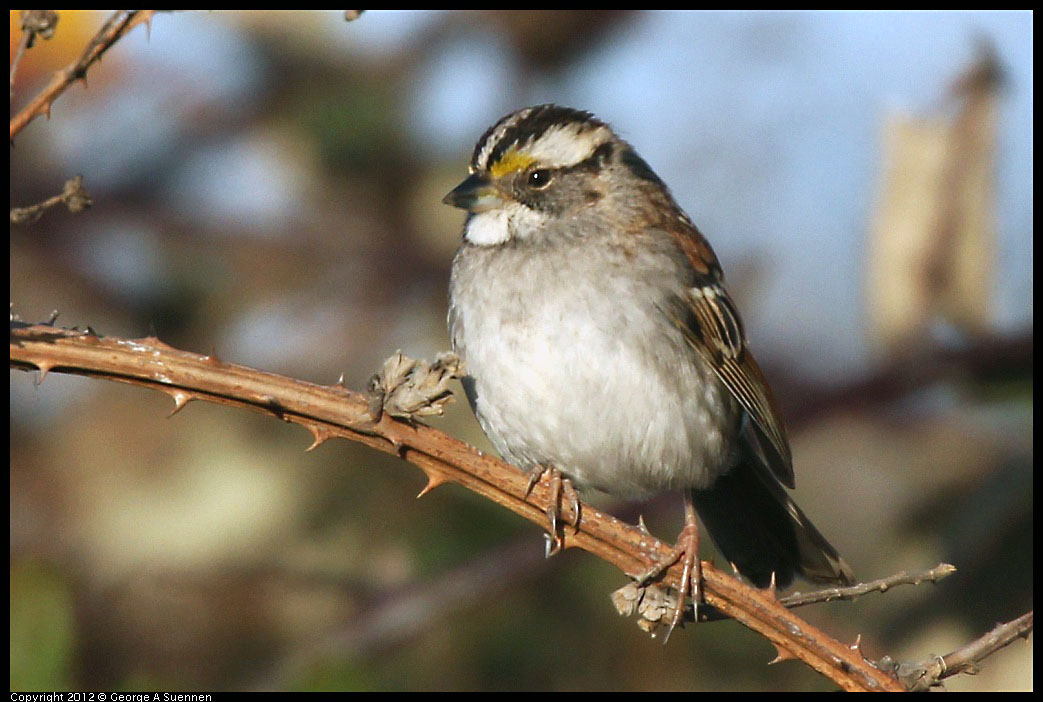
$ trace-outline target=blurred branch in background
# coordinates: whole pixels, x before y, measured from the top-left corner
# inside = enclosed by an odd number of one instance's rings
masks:
[[[78,80],[82,80],[86,83],[87,71],[110,48],[121,38],[136,26],[143,24],[149,27],[156,10],[120,10],[112,15],[88,44],[80,58],[65,68],[55,73],[50,83],[10,120],[10,140],[13,142],[15,136],[35,118],[41,115],[49,117],[55,100],[69,87]],[[12,68],[12,93],[13,89],[13,66]]]
[[[87,45],[82,56],[75,62],[55,74],[48,86],[42,91],[11,119],[10,138],[13,147],[15,136],[37,116],[46,115],[49,119],[54,101],[77,80],[83,80],[86,86],[87,70],[94,63],[125,34],[139,24],[150,26],[154,10],[116,11]],[[62,194],[30,206],[10,208],[10,220],[12,224],[31,224],[40,218],[46,210],[63,202],[71,214],[78,214],[93,204],[83,187],[83,175],[78,175],[66,181]],[[10,71],[10,90],[13,103],[15,76],[18,64],[25,50],[32,47],[36,38],[50,39],[55,33],[59,16],[54,10],[22,10],[20,14],[22,34]]]
[[[25,51],[33,46],[38,37],[46,40],[53,37],[59,16],[55,11],[47,10],[19,10],[19,16],[22,34],[17,47],[15,55],[11,61],[10,76],[10,99],[14,99],[14,86],[17,67]]]
[[[980,383],[999,382],[1031,376],[1033,365],[1033,334],[1030,329],[1018,333],[1002,336],[982,336],[962,344],[943,348],[923,348],[879,367],[864,376],[830,387],[810,383],[805,379],[791,376],[780,369],[772,374],[773,384],[779,385],[788,424],[798,428],[839,411],[861,411],[884,407],[937,385],[945,383]]]
[[[902,356],[932,342],[932,323],[941,319],[966,336],[986,334],[991,328],[996,241],[995,224],[995,147],[1002,72],[994,47],[982,41],[978,59],[955,83],[948,97],[955,116],[889,116],[884,131],[884,160],[880,198],[869,234],[867,301],[870,339],[877,350],[891,356]]]
[[[31,224],[40,218],[46,210],[59,204],[64,204],[70,213],[76,214],[83,211],[91,206],[92,201],[88,193],[83,189],[83,175],[78,175],[66,181],[61,194],[53,196],[39,203],[24,207],[10,208],[10,220],[12,224]]]

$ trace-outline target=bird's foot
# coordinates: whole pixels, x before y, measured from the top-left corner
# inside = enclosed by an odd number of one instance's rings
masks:
[[[686,495],[685,506],[685,524],[671,553],[637,578],[636,582],[639,587],[645,587],[660,577],[671,567],[680,562],[682,566],[681,584],[672,617],[664,639],[665,645],[673,630],[682,622],[686,599],[690,594],[693,605],[693,619],[698,621],[698,605],[703,598],[702,591],[702,566],[698,556],[699,536],[694,507]]]
[[[578,532],[580,517],[580,502],[572,482],[557,468],[550,466],[539,466],[532,470],[525,495],[526,499],[544,475],[548,476],[550,499],[545,512],[548,518],[550,530],[546,535],[546,547],[545,556],[549,558],[564,549],[564,529],[558,529],[563,517]],[[563,500],[568,503],[569,511],[566,515],[562,512]]]

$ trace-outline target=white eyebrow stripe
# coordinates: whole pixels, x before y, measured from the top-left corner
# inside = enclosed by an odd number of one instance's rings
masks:
[[[549,128],[525,150],[538,162],[552,168],[568,167],[584,161],[592,155],[596,149],[611,138],[611,132],[607,127],[601,126],[591,129],[588,124],[570,123]]]
[[[585,122],[572,121],[547,127],[539,136],[521,140],[512,146],[525,153],[541,164],[551,168],[569,167],[589,158],[597,148],[612,138],[612,133],[608,125]],[[526,108],[515,113],[498,125],[485,140],[473,163],[475,171],[486,171],[490,166],[489,159],[508,133],[533,114],[539,108]],[[509,144],[504,144],[508,149],[513,147]]]

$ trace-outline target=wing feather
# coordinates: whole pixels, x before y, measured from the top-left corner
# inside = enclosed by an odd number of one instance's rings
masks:
[[[671,233],[691,263],[694,284],[677,300],[674,309],[668,315],[695,351],[706,360],[751,419],[759,450],[772,472],[787,486],[794,487],[791,453],[779,410],[761,370],[749,350],[742,321],[734,304],[723,286],[723,275],[712,248],[686,217],[678,220]]]

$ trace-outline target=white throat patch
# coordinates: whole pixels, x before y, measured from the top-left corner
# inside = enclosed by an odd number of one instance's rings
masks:
[[[480,246],[493,246],[501,244],[513,238],[525,239],[532,233],[546,224],[547,215],[516,202],[506,202],[503,207],[475,214],[468,219],[465,229],[464,237],[469,243]]]
[[[511,238],[508,223],[509,218],[505,207],[476,214],[470,217],[467,222],[464,236],[467,241],[478,246],[490,246],[500,244]]]

